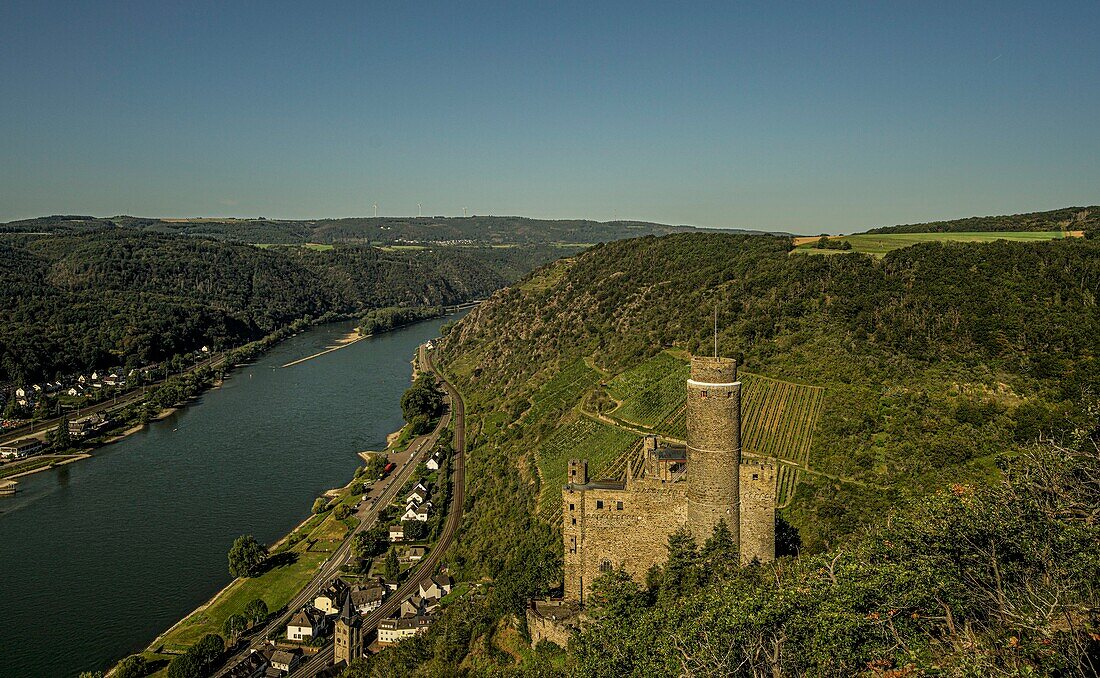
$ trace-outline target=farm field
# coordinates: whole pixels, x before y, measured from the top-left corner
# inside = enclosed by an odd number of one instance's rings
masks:
[[[524,415],[524,421],[538,421],[551,414],[564,412],[574,406],[581,396],[598,383],[601,376],[581,360],[577,360],[564,368],[534,394],[531,398],[532,406]]]
[[[1032,232],[1021,231],[1017,232],[969,232],[913,233],[859,234],[847,236],[832,236],[830,240],[847,241],[853,245],[851,250],[816,249],[813,245],[817,238],[795,238],[796,246],[791,253],[814,254],[839,254],[847,252],[859,252],[882,256],[888,252],[922,242],[940,242],[944,241],[967,242],[992,242],[998,240],[1027,241],[1043,241],[1062,238],[1068,236],[1066,232],[1058,231]],[[1078,232],[1068,232],[1072,238]]]
[[[561,509],[561,487],[565,484],[568,461],[573,458],[588,459],[589,478],[597,478],[605,476],[612,466],[636,445],[640,437],[634,433],[582,416],[576,420],[559,428],[539,445],[536,456],[541,484],[538,506],[538,513],[549,520]]]

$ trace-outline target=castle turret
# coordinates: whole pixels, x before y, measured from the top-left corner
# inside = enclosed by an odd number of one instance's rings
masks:
[[[688,468],[687,509],[688,525],[697,542],[701,544],[710,537],[719,520],[724,519],[735,544],[740,544],[739,485],[739,470],[741,459],[740,397],[741,385],[737,378],[737,365],[734,359],[715,357],[692,357],[690,378],[687,382],[687,456]]]
[[[775,560],[775,525],[777,481],[777,465],[771,458],[746,462],[741,465],[739,491],[741,506],[741,520],[739,550],[741,563],[746,564],[754,562],[766,563]]]

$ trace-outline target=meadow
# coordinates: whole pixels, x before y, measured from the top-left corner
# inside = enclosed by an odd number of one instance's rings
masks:
[[[888,252],[922,242],[992,242],[998,240],[1023,241],[1043,241],[1078,235],[1076,232],[1050,231],[1018,232],[961,232],[860,234],[846,236],[832,236],[829,240],[850,242],[853,248],[849,250],[827,249],[819,249],[813,246],[818,241],[818,237],[800,237],[794,239],[796,246],[791,253],[814,254],[839,254],[847,252],[858,252],[881,256]]]

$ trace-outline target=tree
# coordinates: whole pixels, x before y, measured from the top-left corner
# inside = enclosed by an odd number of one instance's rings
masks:
[[[232,614],[224,620],[222,630],[227,639],[227,643],[231,645],[235,643],[237,639],[248,627],[248,619],[242,614]]]
[[[391,579],[396,578],[400,571],[400,566],[395,548],[390,548],[388,553],[384,562],[384,573],[387,578]]]
[[[194,655],[189,652],[187,652],[172,659],[168,666],[167,673],[168,678],[202,678],[203,674],[200,664]]]
[[[334,517],[338,520],[343,520],[349,517],[352,513],[352,509],[347,505],[342,503],[338,504],[334,510]]]
[[[67,413],[60,418],[56,428],[52,434],[52,440],[54,447],[58,450],[67,450],[71,445],[71,437],[69,431],[69,419]]]
[[[404,535],[405,539],[413,541],[423,540],[427,536],[429,531],[427,523],[416,520],[409,520],[404,523]]]
[[[414,434],[424,433],[430,422],[441,414],[443,409],[443,394],[435,384],[434,379],[427,375],[420,375],[402,397],[401,406],[404,418],[412,426]]]
[[[372,454],[366,468],[366,474],[372,479],[380,476],[388,461],[387,455],[383,453],[375,453],[377,454]]]
[[[732,539],[732,535],[724,518],[720,518],[711,535],[704,544],[701,555],[708,568],[713,569],[719,566],[731,564],[735,566],[739,563],[738,550]]]
[[[229,566],[230,573],[236,577],[252,577],[259,574],[266,559],[266,549],[251,535],[243,535],[235,540],[228,554]]]
[[[225,650],[225,643],[222,637],[216,634],[206,634],[193,646],[187,652],[194,655],[203,674],[209,673],[210,668],[214,666],[220,659]]]
[[[243,611],[243,615],[252,626],[265,622],[269,615],[269,611],[268,607],[263,599],[258,598],[249,602],[245,607]]]
[[[113,678],[142,678],[147,675],[149,668],[144,657],[140,655],[131,655],[118,663],[112,674]]]
[[[637,584],[621,565],[615,569],[602,573],[595,578],[592,584],[591,604],[600,609],[599,616],[608,615],[619,617],[630,617],[645,607],[645,597],[641,592]]]
[[[321,514],[326,508],[329,502],[323,497],[318,497],[313,504],[312,509],[313,514]]]
[[[676,597],[693,590],[698,582],[698,572],[696,567],[698,559],[698,553],[696,543],[690,532],[685,528],[681,528],[668,537],[668,559],[664,569],[661,594]]]

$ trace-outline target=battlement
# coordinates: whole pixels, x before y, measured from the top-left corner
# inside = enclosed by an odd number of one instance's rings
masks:
[[[690,380],[702,384],[727,384],[737,381],[737,361],[731,358],[719,357],[694,356],[691,360]]]

